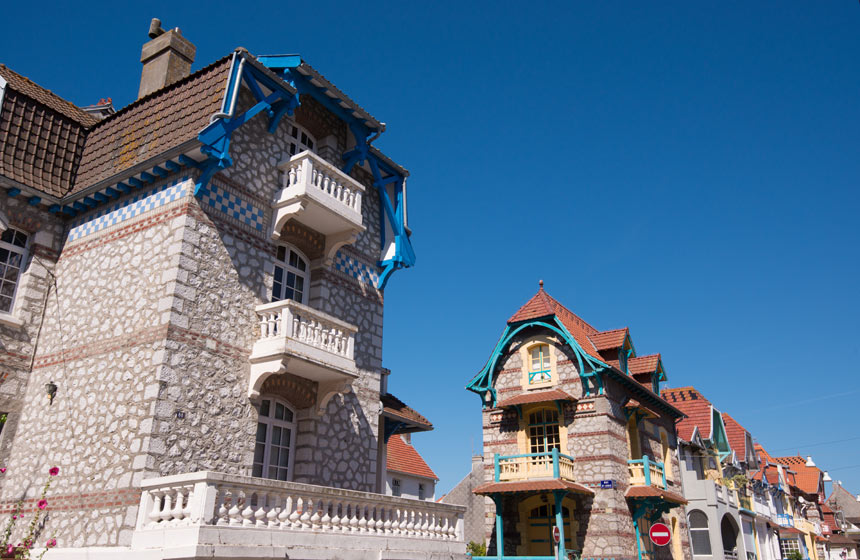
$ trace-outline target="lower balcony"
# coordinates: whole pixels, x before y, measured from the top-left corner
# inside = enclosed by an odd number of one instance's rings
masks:
[[[631,486],[652,486],[663,490],[667,490],[665,471],[663,463],[652,461],[647,455],[641,459],[633,460],[628,460],[628,466]]]
[[[354,358],[354,341],[357,327],[317,310],[291,300],[284,300],[257,306],[256,312],[259,318],[260,335],[252,350],[249,389],[249,396],[253,398],[259,396],[259,390],[266,378],[274,374],[289,373],[318,383],[317,409],[322,410],[333,395],[345,391],[358,374]]]
[[[456,557],[465,554],[463,527],[464,507],[333,488],[210,472],[199,472],[146,480],[142,482],[141,502],[135,531],[132,538],[132,551],[158,551],[159,558],[337,558],[357,560],[387,558],[427,559]]]
[[[573,457],[561,453],[557,448],[550,452],[502,456],[497,454],[494,458],[495,482],[503,482],[545,478],[562,479],[574,482]]]
[[[777,522],[780,527],[789,528],[794,528],[794,520],[792,515],[786,514],[777,514]]]

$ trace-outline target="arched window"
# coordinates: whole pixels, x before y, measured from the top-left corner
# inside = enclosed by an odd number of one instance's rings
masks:
[[[536,344],[529,349],[530,363],[528,376],[529,384],[533,384],[547,382],[551,380],[551,372],[549,344]]]
[[[700,511],[693,510],[689,515],[689,528],[693,551],[693,555],[711,556],[712,552],[709,533],[707,516]]]
[[[307,303],[307,295],[309,284],[309,264],[306,258],[296,249],[287,245],[278,245],[274,270],[273,287],[271,301],[278,301],[288,299],[296,301],[303,304]]]
[[[22,232],[12,228],[7,228],[0,235],[0,313],[12,313],[15,296],[21,277],[21,273],[25,264],[26,250],[28,236]]]
[[[292,470],[295,430],[294,411],[287,403],[271,397],[264,397],[261,402],[259,413],[252,476],[286,481],[292,479]]]

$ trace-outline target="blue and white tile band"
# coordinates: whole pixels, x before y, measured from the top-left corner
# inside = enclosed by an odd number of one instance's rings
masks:
[[[264,211],[243,199],[220,187],[211,181],[206,188],[200,195],[201,202],[228,216],[233,218],[246,225],[260,232],[264,229],[265,215]]]
[[[379,279],[379,275],[376,269],[361,262],[339,251],[336,254],[333,265],[334,269],[347,275],[352,277],[360,282],[369,284],[375,288],[378,284]]]
[[[73,223],[68,235],[68,242],[75,241],[121,223],[144,213],[155,209],[180,199],[188,194],[191,184],[186,176],[175,181],[136,195],[131,198],[103,208],[94,214]]]

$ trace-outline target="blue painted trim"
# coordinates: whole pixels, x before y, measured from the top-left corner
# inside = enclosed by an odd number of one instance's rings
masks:
[[[59,213],[62,211],[62,207],[58,204],[54,204],[49,207],[49,212],[52,213]]]
[[[41,202],[41,198],[38,196],[33,196],[28,199],[28,204],[32,206],[36,206]]]
[[[151,183],[155,182],[156,178],[155,176],[145,171],[140,173],[141,179],[146,183]]]
[[[125,183],[120,182],[115,185],[117,189],[123,193],[124,194],[129,192],[133,190],[132,186]]]
[[[14,197],[18,196],[21,192],[21,189],[17,188],[12,188],[7,191],[8,196],[10,197]]]
[[[71,206],[76,210],[80,212],[83,212],[89,209],[85,206],[82,202],[78,201],[74,201]]]
[[[201,164],[192,158],[182,153],[178,158],[179,161],[182,165],[198,169],[201,167]]]
[[[99,203],[104,202],[109,200],[107,196],[105,194],[98,192],[97,192],[93,194],[93,198]]]
[[[134,177],[130,177],[127,181],[132,187],[137,188],[141,188],[144,186],[144,182]]]
[[[109,187],[105,188],[105,193],[109,196],[113,198],[119,198],[122,194],[121,192],[113,188]]]
[[[160,177],[163,178],[167,177],[170,173],[165,169],[159,166],[154,166],[152,169],[153,172]]]
[[[88,206],[93,208],[98,205],[98,203],[94,198],[88,197],[83,197],[82,202]]]
[[[180,170],[181,166],[175,162],[171,160],[169,160],[164,163],[164,166],[171,172],[176,172]]]
[[[68,215],[72,216],[76,216],[77,212],[72,208],[68,206],[64,206],[62,209],[62,212]]]

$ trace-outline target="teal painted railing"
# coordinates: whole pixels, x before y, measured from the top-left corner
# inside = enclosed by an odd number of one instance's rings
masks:
[[[563,454],[556,448],[550,452],[512,455],[503,456],[498,454],[494,454],[494,465],[495,481],[500,482],[538,478],[561,478],[574,481],[573,466],[574,458],[569,455]]]
[[[652,461],[646,454],[642,459],[632,460],[628,460],[628,463],[632,485],[640,485],[653,486],[666,489],[666,476],[663,462]]]

